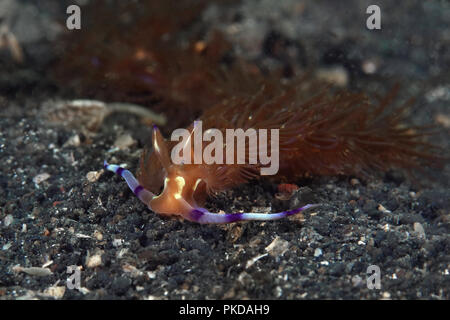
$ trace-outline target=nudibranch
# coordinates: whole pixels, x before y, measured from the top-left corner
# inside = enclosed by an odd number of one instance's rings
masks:
[[[158,128],[154,125],[153,130],[153,137],[152,141],[154,152],[164,168],[165,174],[163,191],[157,195],[143,187],[130,171],[120,166],[104,162],[104,168],[115,173],[124,178],[130,188],[137,197],[153,211],[159,214],[167,216],[180,216],[187,220],[203,224],[222,224],[242,221],[257,220],[262,221],[275,220],[294,215],[311,208],[317,207],[319,204],[308,204],[302,207],[276,213],[227,213],[225,214],[213,213],[198,205],[194,196],[201,184],[208,189],[208,182],[211,178],[209,175],[208,165],[193,165],[195,164],[183,165],[173,164],[169,156],[169,152],[163,137]]]

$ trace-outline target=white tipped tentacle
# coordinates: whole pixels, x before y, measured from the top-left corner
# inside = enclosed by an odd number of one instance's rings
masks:
[[[138,198],[144,203],[148,206],[150,202],[155,196],[154,194],[143,187],[139,183],[132,173],[128,170],[117,165],[113,164],[108,164],[106,160],[104,162],[104,168],[109,171],[113,172],[124,178],[127,183],[129,187]]]

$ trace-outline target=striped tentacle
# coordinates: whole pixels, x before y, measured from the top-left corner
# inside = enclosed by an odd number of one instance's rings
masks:
[[[108,164],[106,160],[104,162],[104,168],[115,173],[124,178],[127,183],[129,187],[138,198],[144,203],[148,206],[150,202],[155,196],[153,193],[145,189],[137,180],[130,171],[121,167],[117,165],[112,164]]]
[[[309,204],[302,207],[277,213],[266,214],[262,213],[245,213],[223,214],[212,213],[202,208],[196,208],[190,212],[189,216],[185,217],[186,219],[203,224],[213,223],[216,224],[222,224],[235,222],[240,221],[245,221],[254,220],[263,221],[276,220],[300,213],[301,212],[308,209],[320,206],[320,204]]]

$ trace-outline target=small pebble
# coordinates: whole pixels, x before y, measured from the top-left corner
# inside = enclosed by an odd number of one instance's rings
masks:
[[[134,278],[140,276],[144,274],[143,272],[138,269],[134,266],[127,263],[128,264],[126,264],[122,266],[122,270],[127,273],[131,275],[130,276]]]
[[[61,299],[64,295],[66,288],[65,286],[52,286],[44,290],[44,294],[48,296],[52,297],[56,299]]]
[[[428,101],[429,102],[433,102],[437,100],[449,100],[450,98],[450,88],[445,86],[440,86],[438,87],[433,89],[426,93],[425,97]]]
[[[94,236],[98,241],[102,241],[103,240],[103,236],[101,232],[97,230],[95,231],[94,232]]]
[[[352,277],[352,283],[354,287],[359,287],[363,285],[363,279],[358,275],[356,275]]]
[[[314,252],[314,257],[318,257],[322,255],[322,249],[320,248],[316,248]]]
[[[75,134],[75,135],[69,138],[63,145],[63,147],[73,146],[76,147],[80,146],[81,142],[80,138],[78,134]]]
[[[3,245],[2,250],[6,250],[4,251],[8,250],[12,245],[12,242],[9,242]]]
[[[4,224],[6,227],[12,224],[14,220],[13,216],[10,214],[8,214],[4,219]]]
[[[450,128],[450,116],[448,116],[443,114],[439,114],[435,116],[435,121],[439,124],[445,127],[446,128]]]
[[[417,222],[416,221],[413,225],[414,230],[419,237],[425,239],[426,237],[425,231],[421,223]]]
[[[279,298],[282,296],[283,292],[282,288],[279,286],[278,285],[275,289],[275,295],[278,299]]]
[[[94,255],[89,257],[87,263],[87,267],[89,268],[93,268],[98,267],[102,265],[102,262],[101,253],[98,253]]]
[[[114,239],[112,242],[113,246],[116,247],[117,247],[121,246],[124,242],[124,240],[122,239]]]
[[[316,76],[319,80],[323,80],[339,87],[346,87],[349,81],[349,77],[348,73],[346,69],[342,67],[333,67],[329,68],[324,68],[320,69],[316,72]]]
[[[367,59],[369,60],[365,60],[362,64],[361,67],[364,73],[369,74],[373,74],[377,71],[379,63],[378,61],[371,59]]]

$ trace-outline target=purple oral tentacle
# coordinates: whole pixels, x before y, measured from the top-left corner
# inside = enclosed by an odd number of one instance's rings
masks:
[[[224,214],[220,214],[212,213],[202,208],[197,208],[191,211],[186,219],[203,224],[209,224],[207,223],[218,224],[222,224],[235,222],[240,221],[248,221],[252,220],[263,221],[277,220],[286,217],[297,214],[305,210],[316,207],[321,206],[318,204],[309,204],[302,207],[277,213],[266,214],[262,213],[246,213]]]
[[[105,159],[104,164],[104,168],[109,171],[113,172],[124,178],[127,183],[129,187],[138,198],[147,205],[149,205],[149,202],[153,199],[155,195],[151,192],[147,190],[142,186],[141,186],[137,180],[130,171],[117,165],[112,164],[108,164]]]

